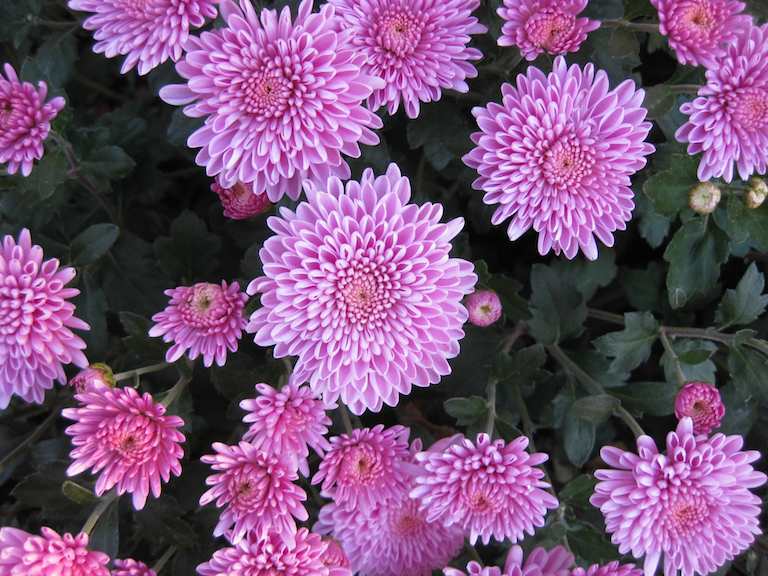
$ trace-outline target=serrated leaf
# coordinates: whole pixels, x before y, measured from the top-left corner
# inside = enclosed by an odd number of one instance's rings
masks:
[[[610,393],[618,398],[626,408],[654,416],[666,416],[674,413],[674,401],[679,388],[675,384],[668,382],[633,382],[620,388],[611,389]]]
[[[659,248],[669,233],[671,225],[671,219],[656,212],[650,199],[641,194],[635,196],[636,208],[636,215],[638,222],[638,228],[641,235],[652,248]]]
[[[120,233],[119,227],[110,223],[101,223],[90,226],[77,236],[72,242],[70,246],[71,259],[73,264],[78,267],[85,266],[94,262],[103,256],[114,244],[117,240]]]
[[[680,361],[680,367],[687,381],[698,381],[715,382],[716,366],[710,358],[717,349],[716,344],[710,341],[687,339],[676,339],[671,342],[672,347]],[[677,383],[676,367],[674,361],[665,350],[661,358],[661,362],[667,381],[671,383]]]
[[[169,237],[160,237],[155,240],[154,249],[158,259],[173,278],[190,282],[205,279],[217,268],[217,258],[221,245],[221,241],[218,236],[209,233],[206,224],[196,214],[190,211],[184,211],[172,222]]]
[[[594,423],[583,419],[573,412],[573,405],[565,417],[563,428],[564,448],[569,461],[577,467],[581,467],[590,457],[594,448],[596,436],[596,429]]]
[[[716,431],[728,435],[738,434],[746,437],[752,428],[757,418],[759,408],[757,403],[752,400],[751,393],[744,394],[742,390],[730,381],[727,385],[719,387],[722,401],[726,408],[724,417],[718,430]]]
[[[589,302],[600,287],[608,286],[616,276],[617,268],[615,264],[615,252],[610,249],[602,249],[600,253],[598,259],[594,261],[590,261],[583,259],[567,261],[559,260],[553,263],[552,267],[560,276],[563,280],[573,285],[582,293],[585,302]]]
[[[660,263],[653,261],[648,264],[647,268],[643,270],[627,269],[622,269],[619,275],[626,297],[634,309],[656,311],[660,310],[662,306],[662,295],[664,284],[664,270]]]
[[[444,408],[446,412],[457,420],[457,424],[461,426],[470,426],[486,418],[488,413],[488,404],[485,398],[474,396],[467,398],[452,398],[445,401]]]
[[[81,169],[95,176],[109,180],[119,180],[129,175],[136,165],[135,161],[119,146],[111,145],[109,146],[99,147],[81,162]]]
[[[594,344],[597,349],[608,357],[614,359],[610,366],[612,371],[631,371],[646,361],[650,355],[652,346],[658,336],[659,325],[651,313],[646,312],[625,313],[625,330],[609,333],[595,340]]]
[[[496,358],[492,371],[493,377],[500,383],[513,379],[525,382],[531,379],[536,372],[545,364],[547,357],[544,347],[539,344],[517,350],[511,354],[499,353]]]
[[[608,540],[603,530],[599,530],[589,524],[581,523],[575,523],[570,525],[567,537],[572,550],[585,564],[604,564],[619,559],[620,556],[615,546]]]
[[[69,168],[66,159],[57,147],[47,151],[41,160],[35,164],[31,174],[25,178],[20,178],[18,182],[18,187],[22,192],[34,195],[37,201],[41,202],[54,194],[58,186],[67,181]]]
[[[696,163],[686,162],[654,174],[647,179],[643,186],[643,193],[650,198],[657,213],[668,218],[675,218],[680,211],[684,210],[688,207],[690,190],[699,183],[696,171]]]
[[[750,245],[754,246],[758,251],[768,251],[768,206],[768,201],[764,202],[759,208],[755,209],[748,208],[742,198],[736,197],[734,194],[729,200],[727,204],[727,215],[730,228],[739,232],[743,238],[747,239]]]
[[[721,329],[735,325],[747,325],[758,319],[763,313],[768,305],[768,294],[763,294],[765,283],[764,275],[758,271],[754,261],[748,268],[735,289],[727,290],[716,312],[715,321],[719,323]]]
[[[730,348],[728,359],[728,367],[732,382],[743,395],[752,394],[764,402],[768,401],[768,359],[760,353],[745,346],[735,345]]]
[[[571,414],[581,419],[595,424],[599,424],[607,420],[619,405],[619,401],[613,396],[606,394],[599,394],[580,398],[575,401],[571,407]]]
[[[471,145],[469,135],[472,130],[469,120],[463,112],[450,100],[444,99],[429,106],[422,106],[418,117],[408,122],[406,131],[409,146],[414,149],[423,147],[425,156],[435,170],[443,170],[454,159],[459,158],[468,151]]]
[[[563,488],[558,491],[558,497],[561,502],[571,505],[583,506],[587,504],[589,499],[594,494],[594,488],[597,482],[593,476],[588,474],[583,474],[578,476],[566,484]]]
[[[577,336],[582,332],[587,313],[586,305],[580,292],[571,284],[564,281],[554,269],[536,263],[532,268],[531,277],[532,294],[530,299],[531,317],[529,324],[529,330],[532,336],[542,344],[549,345]]]

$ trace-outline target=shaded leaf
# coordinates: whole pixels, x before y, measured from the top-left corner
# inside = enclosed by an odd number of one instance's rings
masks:
[[[461,426],[470,426],[484,420],[487,416],[488,412],[488,405],[486,399],[480,397],[474,396],[467,398],[452,398],[445,401],[444,408],[446,412],[457,420],[457,424]]]
[[[531,277],[532,294],[530,299],[531,313],[532,318],[529,323],[529,329],[532,336],[545,345],[552,344],[578,335],[582,332],[587,313],[586,305],[582,296],[572,284],[564,281],[554,269],[536,263],[532,268]]]
[[[625,330],[609,333],[595,340],[594,344],[597,349],[610,358],[614,359],[610,368],[615,371],[630,371],[646,361],[650,355],[652,346],[658,337],[659,325],[651,313],[647,312],[625,313]]]
[[[720,330],[729,326],[750,324],[761,316],[768,305],[768,294],[763,294],[765,283],[764,275],[758,271],[754,261],[748,268],[735,289],[727,290],[717,310],[715,319],[721,326]]]
[[[156,239],[154,245],[155,253],[165,269],[172,277],[189,283],[207,278],[217,266],[217,258],[221,245],[221,241],[216,235],[209,233],[205,223],[195,214],[190,211],[184,211],[172,222],[169,237],[161,237]]]
[[[71,257],[73,265],[78,267],[87,265],[93,263],[105,254],[114,244],[117,241],[120,231],[119,227],[110,223],[101,223],[90,226],[77,236],[72,242],[70,246]]]
[[[745,346],[733,345],[728,356],[728,367],[732,382],[741,393],[746,395],[750,394],[754,395],[764,402],[768,401],[768,359],[760,353]]]
[[[710,358],[717,349],[716,344],[710,341],[687,339],[676,339],[671,342],[672,347],[680,361],[680,367],[687,381],[699,380],[697,381],[715,382],[716,366]],[[661,361],[667,381],[671,383],[677,383],[676,367],[672,358],[665,351],[662,356]]]
[[[567,457],[575,466],[580,467],[589,459],[594,449],[596,434],[595,423],[580,418],[573,410],[573,404],[565,418],[563,427],[564,447]]]
[[[619,388],[611,389],[610,393],[619,399],[626,408],[635,411],[654,416],[666,416],[674,413],[674,401],[679,388],[675,384],[666,382],[634,382]]]
[[[595,424],[599,424],[607,420],[619,405],[619,401],[613,396],[606,394],[595,395],[583,397],[576,400],[571,407],[570,411],[572,415],[582,420]]]

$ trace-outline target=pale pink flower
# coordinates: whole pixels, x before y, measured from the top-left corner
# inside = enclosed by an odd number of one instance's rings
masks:
[[[75,389],[76,393],[86,392],[92,388],[105,387],[110,388],[115,386],[114,374],[108,365],[101,363],[94,363],[81,371],[69,381],[69,385]]]
[[[465,303],[468,310],[469,320],[471,324],[481,327],[487,327],[498,321],[502,314],[502,305],[498,294],[492,290],[478,290],[468,296]]]
[[[678,393],[675,400],[675,414],[679,420],[687,416],[693,420],[693,433],[707,435],[715,428],[719,427],[725,413],[725,408],[717,387],[707,382],[694,381],[687,383]]]
[[[92,474],[99,474],[94,490],[98,497],[115,486],[118,494],[131,493],[134,509],[143,509],[150,491],[156,499],[161,495],[161,484],[170,480],[171,475],[179,476],[181,472],[182,444],[186,437],[178,430],[185,424],[180,417],[166,415],[166,407],[154,401],[148,392],[141,395],[133,388],[99,388],[90,388],[74,397],[81,403],[81,407],[64,409],[61,415],[76,422],[64,431],[72,437],[73,449],[71,453],[72,463],[67,470],[67,475],[74,476],[90,469]]]
[[[523,563],[523,549],[516,545],[511,547],[503,569],[496,567],[484,567],[474,560],[468,564],[466,573],[460,570],[448,567],[443,570],[444,576],[570,576],[575,557],[562,546],[558,546],[550,550],[539,547],[534,549]]]
[[[95,44],[92,51],[103,54],[108,58],[126,56],[120,72],[124,74],[136,66],[140,75],[144,75],[169,59],[176,61],[182,57],[183,47],[188,39],[190,30],[204,25],[206,21],[217,17],[216,5],[219,0],[68,0],[68,7],[72,10],[94,13],[83,22],[84,29],[94,32]]]
[[[766,483],[766,474],[755,471],[751,463],[760,458],[758,451],[742,451],[743,440],[742,436],[717,434],[711,437],[693,435],[693,420],[685,416],[679,423],[676,430],[666,436],[666,453],[659,453],[651,436],[641,436],[637,441],[637,454],[610,446],[602,447],[601,456],[610,469],[596,471],[595,476],[598,480],[591,502],[603,512],[608,532],[622,555],[630,553],[637,559],[644,558],[645,575],[653,575],[663,557],[664,576],[674,576],[680,571],[685,576],[710,574],[748,548],[761,532],[759,522],[761,499],[749,491]]]
[[[71,329],[88,330],[89,325],[74,316],[75,306],[69,300],[80,293],[77,289],[64,287],[76,276],[75,268],[60,267],[57,259],[44,260],[41,246],[32,245],[29,231],[23,228],[17,242],[11,235],[6,235],[0,248],[0,409],[6,409],[14,393],[27,402],[43,403],[45,392],[53,387],[54,380],[64,385],[67,381],[63,366],[71,363],[81,368],[87,367],[88,362],[82,351],[86,348],[85,342],[73,333]]]
[[[111,576],[157,576],[156,572],[150,569],[147,565],[142,562],[131,559],[127,559],[123,560],[114,560],[115,569],[112,571]]]
[[[149,331],[149,335],[153,337],[162,336],[164,342],[174,342],[166,354],[166,362],[175,362],[185,354],[192,360],[202,355],[204,365],[209,368],[215,361],[218,366],[225,366],[228,351],[235,352],[238,347],[238,342],[246,325],[246,321],[243,313],[248,297],[241,291],[238,283],[222,281],[220,285],[209,283],[198,283],[190,287],[183,286],[164,291],[171,299],[165,310],[154,315],[152,319],[155,324]]]
[[[12,527],[2,527],[0,531],[0,576],[111,576],[106,566],[110,559],[105,553],[88,550],[88,535],[84,533],[74,536],[68,533],[61,535],[49,528],[43,527],[39,536],[30,534]]]
[[[361,71],[367,57],[352,47],[345,33],[337,32],[333,7],[324,4],[318,13],[312,13],[313,0],[302,0],[295,20],[291,22],[290,9],[286,5],[280,14],[266,8],[257,13],[249,0],[240,0],[239,7],[230,0],[224,0],[220,7],[227,26],[189,39],[184,60],[177,64],[177,71],[188,83],[165,86],[159,94],[169,104],[186,105],[183,112],[191,117],[206,117],[205,125],[189,137],[188,146],[201,149],[195,160],[212,176],[219,175],[219,184],[228,188],[239,182],[251,185],[255,193],[265,193],[273,203],[286,194],[296,200],[306,179],[321,184],[331,175],[348,178],[351,170],[342,156],[360,157],[359,144],[378,144],[380,138],[371,130],[382,126],[381,119],[361,105],[375,89],[385,86],[383,81]]]
[[[249,185],[238,182],[229,187],[224,187],[219,184],[217,180],[211,186],[212,191],[217,194],[223,207],[223,213],[225,217],[237,220],[249,219],[267,211],[271,208],[272,204],[265,193],[257,193],[253,191]]]
[[[643,571],[638,568],[633,564],[620,564],[617,560],[604,565],[594,564],[585,569],[579,567],[575,568],[571,571],[571,576],[643,576]]]

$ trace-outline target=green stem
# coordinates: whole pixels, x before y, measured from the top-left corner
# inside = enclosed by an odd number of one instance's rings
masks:
[[[469,556],[475,561],[483,565],[483,561],[477,550],[473,545],[466,541],[465,543],[465,547],[467,551]]]
[[[3,473],[7,465],[23,452],[27,450],[28,447],[39,439],[56,421],[60,414],[59,411],[63,403],[59,403],[51,409],[50,414],[35,430],[0,461],[0,474]]]
[[[117,493],[113,490],[107,495],[101,499],[99,503],[88,518],[83,526],[81,531],[89,535],[91,534],[101,517],[118,497]]]
[[[173,556],[177,551],[177,546],[170,546],[160,558],[156,562],[152,568],[155,574],[159,575],[162,570],[168,562]]]
[[[681,366],[680,360],[671,343],[664,328],[659,328],[659,335],[663,346],[666,352],[673,362],[674,367],[679,386],[681,388],[685,385],[687,380]]]
[[[492,439],[495,427],[496,407],[497,379],[492,377],[488,383],[488,397],[487,401],[488,407],[488,414],[485,432]]]
[[[601,310],[589,308],[588,311],[588,316],[595,319],[622,326],[624,326],[625,322],[624,318],[622,315],[609,312]]]
[[[614,414],[625,422],[625,423],[632,431],[636,438],[646,435],[644,431],[635,418],[621,405],[617,405],[617,406],[614,410]]]
[[[609,19],[602,21],[602,26],[608,28],[624,28],[641,32],[654,33],[660,34],[659,23],[636,23],[621,19]]]
[[[115,374],[114,378],[116,382],[142,376],[142,375],[160,371],[173,365],[166,362],[161,362],[159,363],[143,367],[128,371]]]
[[[166,408],[172,405],[181,395],[185,391],[191,380],[190,376],[182,375],[175,384],[166,394],[161,402]]]

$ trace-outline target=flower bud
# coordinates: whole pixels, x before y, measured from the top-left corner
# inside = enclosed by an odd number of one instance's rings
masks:
[[[81,371],[69,381],[69,385],[74,387],[78,394],[88,391],[94,388],[105,387],[111,388],[115,386],[115,381],[113,373],[111,369],[108,365],[101,363],[94,363],[87,368]]]
[[[498,296],[493,290],[479,290],[468,296],[466,304],[469,314],[469,322],[477,326],[484,327],[490,326],[500,318],[502,311],[502,306]]]
[[[218,195],[223,207],[223,212],[225,217],[236,220],[242,220],[251,218],[267,211],[271,208],[272,204],[269,200],[266,193],[257,194],[253,191],[252,186],[238,182],[231,187],[227,188],[221,186],[217,180],[211,186],[212,191]]]
[[[747,190],[745,199],[747,207],[751,209],[757,209],[762,205],[768,196],[768,184],[762,178],[756,177],[752,177],[749,181],[749,186]]]
[[[698,214],[705,215],[714,212],[721,199],[721,192],[719,188],[710,182],[703,182],[692,188],[689,194],[689,205],[692,210]]]
[[[695,434],[709,434],[711,430],[719,426],[725,414],[725,409],[718,389],[710,383],[698,381],[693,381],[687,383],[678,393],[675,400],[675,413],[678,419],[689,416],[693,421],[693,430]]]

